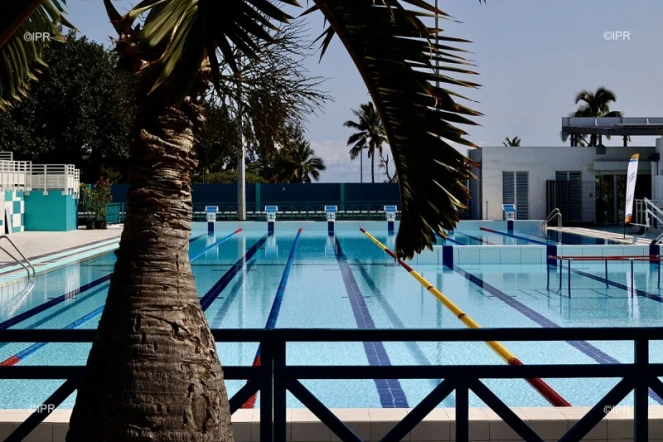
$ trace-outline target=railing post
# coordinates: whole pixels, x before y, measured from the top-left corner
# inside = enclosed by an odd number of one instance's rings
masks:
[[[273,429],[273,362],[274,342],[272,333],[266,332],[263,339],[260,344],[261,356],[261,372],[260,403],[260,441],[273,442],[274,438]]]
[[[274,378],[273,383],[274,419],[274,437],[275,441],[287,441],[287,405],[286,386],[287,380],[284,373],[286,365],[286,342],[282,335],[277,331],[276,337],[273,341],[274,349],[273,357],[274,365],[273,374]]]
[[[568,297],[571,298],[571,263],[572,259],[569,259],[567,264],[568,272],[567,279],[568,277],[567,285],[568,283]]]
[[[456,436],[455,441],[469,441],[469,390],[466,384],[462,382],[458,382],[456,390]]]
[[[631,257],[630,262],[631,266],[631,277],[630,275],[631,281],[631,292],[630,294],[632,298],[634,295],[635,288],[634,285],[634,261]]]
[[[635,376],[636,380],[634,406],[634,442],[643,442],[648,441],[648,387],[649,345],[648,339],[639,339],[635,341],[635,352],[634,359],[636,367],[636,372]]]

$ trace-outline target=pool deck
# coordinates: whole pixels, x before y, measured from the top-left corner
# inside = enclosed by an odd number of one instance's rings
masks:
[[[105,230],[83,230],[63,232],[23,232],[10,235],[10,239],[32,264],[37,275],[43,273],[55,270],[82,259],[89,259],[114,250],[118,247],[122,226],[110,226]],[[0,250],[0,286],[16,283],[26,279],[26,270],[12,259],[8,254]],[[5,250],[13,255],[18,259],[22,259],[15,251],[9,242],[5,240],[0,243]]]
[[[623,230],[619,231],[615,229],[605,230],[601,230],[593,228],[573,227],[565,227],[561,228],[553,227],[548,227],[548,230],[558,231],[576,234],[588,237],[604,239],[629,245],[633,245],[631,230],[627,229],[625,239]],[[655,232],[648,232],[645,236],[639,237],[635,245],[644,245],[648,246],[659,234]]]
[[[365,442],[379,441],[393,426],[407,415],[412,409],[332,409],[331,411]],[[557,440],[589,411],[589,407],[549,408],[515,408],[510,409],[546,441]],[[469,413],[469,441],[518,441],[523,440],[490,408],[470,408]],[[339,441],[337,437],[307,409],[287,409],[287,441],[300,442]],[[436,441],[455,441],[455,408],[437,408],[432,411],[417,427],[402,440],[413,442]],[[596,442],[633,441],[633,407],[618,407],[595,426],[583,440]],[[29,442],[64,442],[72,410],[56,410],[24,441]],[[239,409],[232,415],[235,442],[252,442],[260,440],[260,409]],[[31,414],[31,410],[1,410],[0,415],[0,441],[2,441]],[[663,406],[649,406],[649,441],[661,442],[663,437]]]
[[[48,255],[70,250],[115,238],[119,238],[122,232],[121,226],[110,226],[105,230],[88,230],[82,229],[64,232],[38,232],[34,231],[17,233],[8,236],[11,240],[27,258],[31,260]],[[0,266],[15,262],[4,253],[0,253]]]

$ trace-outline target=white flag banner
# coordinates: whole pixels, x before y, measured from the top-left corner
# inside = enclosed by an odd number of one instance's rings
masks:
[[[633,203],[636,183],[639,157],[638,153],[632,155],[628,165],[627,176],[626,198],[625,207],[625,223],[633,223]]]

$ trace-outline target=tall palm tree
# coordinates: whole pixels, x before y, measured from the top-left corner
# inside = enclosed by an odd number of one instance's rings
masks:
[[[512,147],[516,147],[520,146],[521,140],[516,136],[511,139],[508,137],[506,137],[502,144],[504,145],[502,146]]]
[[[348,138],[347,146],[353,145],[350,151],[350,160],[354,160],[360,156],[361,182],[363,182],[363,149],[368,149],[368,157],[372,159],[371,166],[371,173],[372,183],[375,183],[375,154],[382,155],[382,145],[387,141],[383,125],[377,112],[372,102],[361,104],[359,110],[352,109],[352,111],[359,121],[346,121],[343,126],[354,129],[359,130]]]
[[[143,0],[122,17],[108,0],[103,0],[118,35],[115,44],[120,56],[119,66],[135,74],[139,84],[136,121],[130,151],[129,191],[126,219],[106,304],[78,392],[67,438],[68,442],[182,441],[232,441],[228,400],[214,341],[199,301],[187,253],[192,210],[190,173],[194,165],[194,133],[204,121],[202,97],[213,83],[220,92],[222,63],[239,73],[237,56],[256,58],[278,23],[291,19],[282,9],[283,3],[297,7],[297,1],[231,0]],[[462,55],[463,50],[449,45],[467,41],[445,35],[433,40],[432,35],[441,31],[423,24],[421,8],[447,19],[447,14],[419,0],[314,0],[315,6],[309,12],[320,10],[331,27],[324,31],[323,54],[336,33],[348,51],[370,93],[393,153],[402,197],[402,217],[396,244],[397,256],[408,258],[435,242],[435,234],[455,228],[458,209],[465,207],[458,197],[469,194],[465,184],[473,163],[451,146],[450,142],[476,147],[456,124],[475,125],[468,117],[481,115],[456,101],[463,96],[447,88],[432,86],[433,82],[465,88],[478,87],[476,83],[454,78],[452,73],[473,74]],[[43,0],[9,0],[0,5],[0,78],[14,80],[27,76],[30,58],[9,57],[6,42],[26,23],[33,25],[32,16]],[[19,97],[5,86],[0,92],[5,100]],[[442,61],[439,70],[450,74],[434,74],[432,60]]]
[[[595,92],[583,90],[578,93],[575,98],[575,103],[579,108],[568,116],[573,117],[589,117],[593,118],[604,117],[623,117],[623,113],[619,111],[611,111],[610,107],[612,103],[616,102],[616,95],[613,91],[603,87],[599,87]],[[589,135],[577,135],[576,142],[577,145],[597,146],[599,140],[599,136],[595,134]],[[569,138],[565,133],[562,137],[564,142]],[[610,140],[610,135],[605,137]]]
[[[305,140],[296,140],[292,145],[282,149],[282,158],[279,162],[280,172],[279,170],[278,179],[286,182],[305,183],[312,183],[311,177],[314,181],[319,181],[321,172],[326,170],[326,166],[321,158],[315,156],[315,152],[311,147],[310,142]]]

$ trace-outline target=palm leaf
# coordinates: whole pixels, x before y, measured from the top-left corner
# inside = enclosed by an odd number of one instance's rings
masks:
[[[466,51],[444,43],[460,43],[466,40],[442,37],[435,44],[433,32],[420,21],[421,13],[409,9],[404,6],[420,8],[430,13],[436,13],[445,18],[449,16],[421,0],[314,0],[353,59],[368,89],[384,127],[386,136],[391,147],[398,175],[402,204],[402,217],[396,243],[396,252],[399,257],[410,257],[435,243],[435,233],[445,234],[445,230],[453,229],[458,221],[457,210],[465,208],[459,199],[470,195],[463,182],[472,177],[470,170],[474,164],[451,146],[450,142],[476,147],[456,124],[475,125],[469,118],[482,114],[454,101],[456,93],[433,86],[436,81],[459,87],[475,88],[478,84],[447,75],[436,74],[433,69],[433,56],[447,63],[454,62],[456,69],[448,72],[474,73],[461,67],[471,64],[460,55]]]
[[[64,41],[57,27],[61,25],[73,28],[63,15],[65,0],[35,0],[27,2],[23,0],[4,0],[0,6],[0,110],[4,110],[14,101],[26,95],[29,88],[30,81],[36,80],[40,67],[47,66],[42,58],[44,47],[48,44],[46,40],[26,40],[25,35],[33,35],[38,32],[50,35],[50,40]]]
[[[225,62],[236,74],[241,71],[238,61],[240,57],[258,58],[260,54],[260,42],[273,42],[273,34],[269,31],[278,31],[275,22],[286,23],[292,18],[281,9],[278,3],[299,6],[296,0],[196,0],[144,0],[138,4],[124,17],[125,21],[132,23],[140,16],[147,13],[144,26],[137,35],[138,40],[161,51],[160,56],[143,69],[156,69],[158,73],[153,84],[152,92],[166,82],[169,82],[169,90],[178,99],[183,99],[190,91],[191,84],[206,58],[209,57],[214,82],[219,88],[220,78],[220,65]]]

